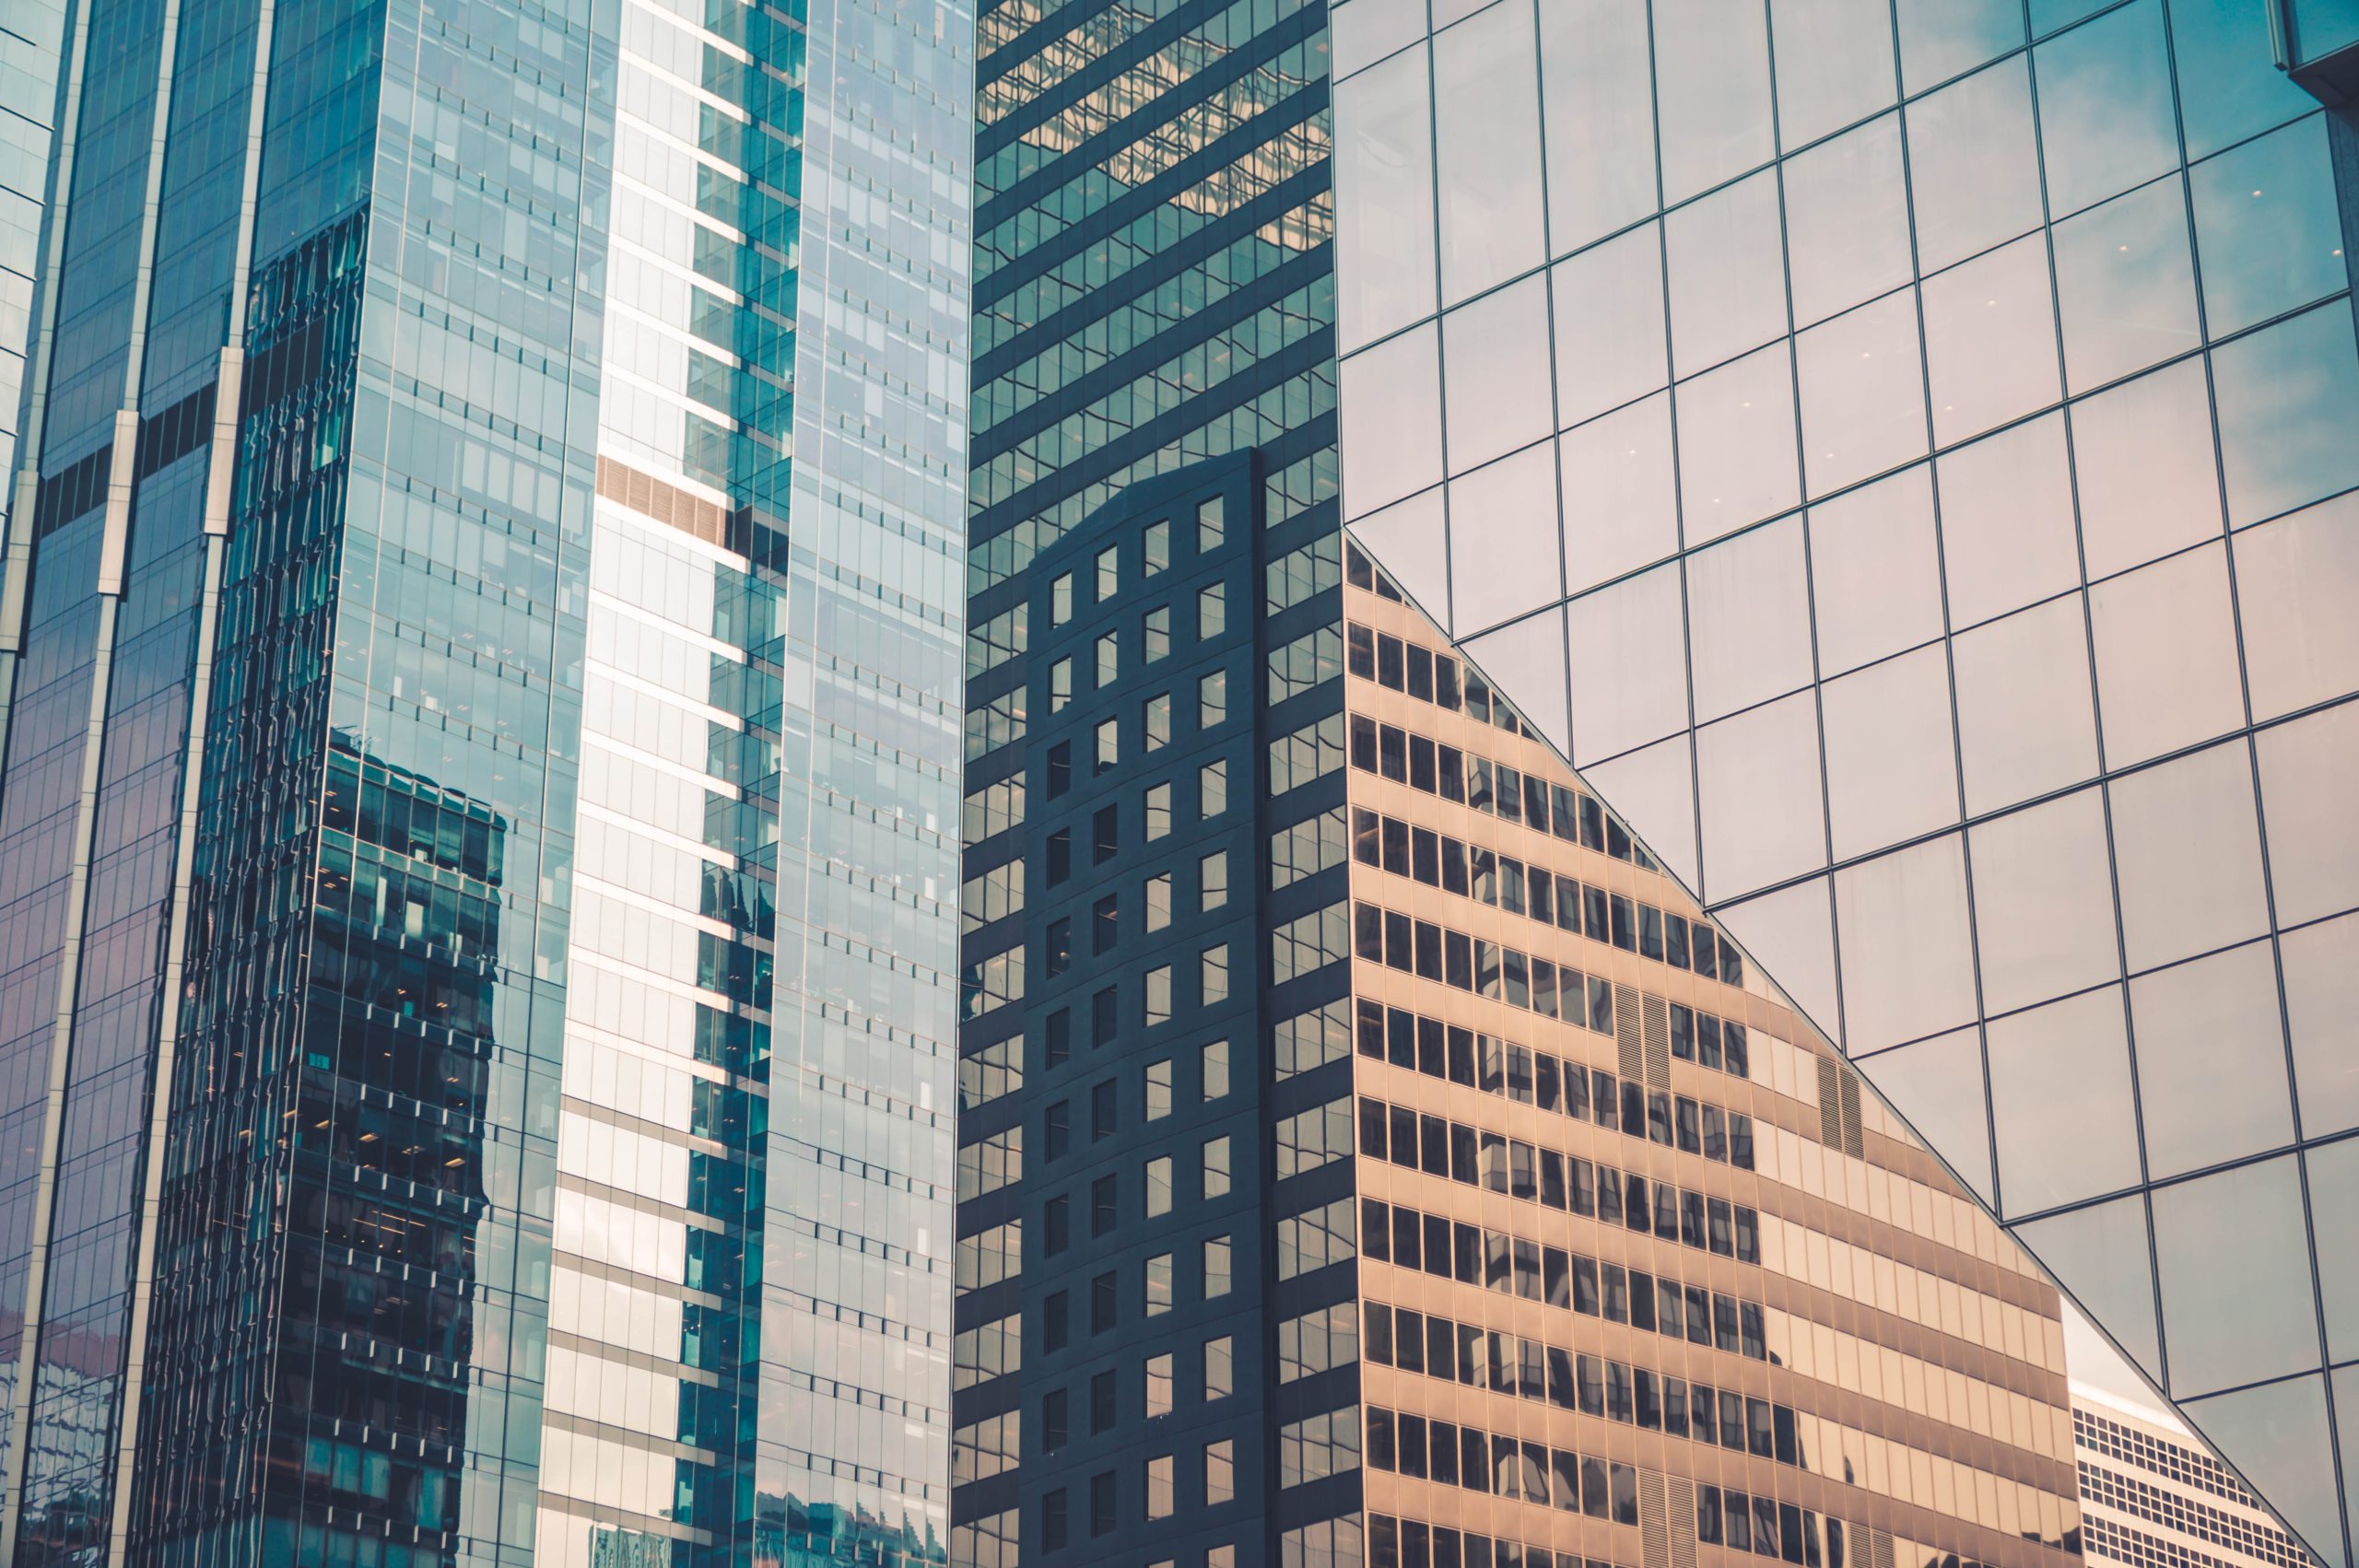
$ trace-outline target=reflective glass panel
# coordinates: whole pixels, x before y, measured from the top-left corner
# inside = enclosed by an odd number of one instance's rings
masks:
[[[1777,171],[1763,170],[1670,212],[1663,222],[1675,378],[1685,378],[1761,345],[1787,331],[1786,284]]]
[[[2223,1394],[2183,1408],[2187,1419],[2227,1454],[2234,1454],[2239,1470],[2294,1529],[2313,1542],[2332,1542],[2340,1527],[2330,1456],[2332,1452],[2320,1378],[2312,1375]],[[2338,1393],[2347,1410],[2352,1381],[2348,1370],[2336,1374]],[[2251,1332],[2263,1332],[2267,1324],[2253,1323]],[[2321,1546],[2330,1562],[2334,1549]],[[2346,1427],[2345,1453],[2352,1452]],[[2174,1364],[2173,1389],[2178,1375]]]
[[[1684,542],[1691,547],[1794,507],[1799,500],[1792,373],[1789,345],[1782,341],[1680,385],[1675,393]]]
[[[1552,269],[1559,417],[1564,423],[1577,423],[1667,385],[1661,240],[1655,226],[1648,225],[1572,257]]]
[[[1891,10],[1887,0],[1771,0],[1779,136],[1784,147],[1796,148],[1866,116],[1892,103],[1895,86]]]
[[[1921,288],[1935,439],[1944,447],[2056,401],[2060,391],[2056,353],[2055,322],[2047,246],[2043,236],[2033,235],[1928,280]]]
[[[1344,498],[1347,516],[1373,510],[1438,481],[1442,475],[1438,332],[1429,322],[1345,359],[1341,366],[1337,414],[1343,461]]]
[[[1444,303],[1459,300],[1515,275],[1545,259],[1535,38],[1532,13],[1517,5],[1495,6],[1437,36],[1433,41],[1437,171],[1439,194],[1440,280]]]
[[[1826,780],[1833,854],[1839,860],[1894,844],[1958,821],[1959,808],[1949,668],[1945,647],[1937,643],[1826,683],[1823,690]]]
[[[1889,114],[1792,157],[1782,165],[1787,251],[1791,273],[1792,312],[1797,324],[1810,324],[1908,282],[1913,274],[1899,115]]]
[[[2303,1204],[2294,1160],[2284,1157],[2156,1188],[2151,1198],[2170,1394],[2182,1398],[2313,1368],[2318,1362],[2318,1340]]]
[[[1906,110],[1909,160],[1920,270],[1930,274],[2030,229],[2042,220],[2029,80],[2025,61],[2020,55],[1931,94]],[[1956,8],[1954,0],[1937,0],[1944,7]]]
[[[1583,775],[1603,797],[1619,802],[1630,829],[1642,838],[1666,867],[1690,887],[1698,883],[1694,803],[1694,778],[1689,737],[1680,734],[1594,767]]]
[[[1980,1032],[1970,1027],[1857,1060],[1860,1071],[1919,1133],[1987,1202],[1991,1197],[1991,1160]]]
[[[1575,592],[1668,556],[1678,547],[1677,500],[1673,475],[1670,395],[1664,392],[1565,433],[1559,443],[1567,584]]]
[[[2118,977],[2119,963],[2103,801],[2098,790],[2089,790],[1978,824],[1970,832],[1978,937],[1986,1013],[2006,1012]]]
[[[1931,468],[1920,464],[1890,478],[1811,508],[1808,517],[1819,663],[1823,674],[1833,674],[1919,643],[1942,631],[1941,579],[1933,521]]]
[[[1674,562],[1573,601],[1568,613],[1575,762],[1597,760],[1663,737],[1688,721],[1687,677],[1680,568]]]
[[[2089,595],[2096,660],[2099,708],[2107,760],[2117,768],[2228,731],[2241,724],[2244,710],[2240,673],[2230,608],[2225,546],[2220,544],[2192,550],[2092,586]]]
[[[1429,25],[1425,0],[1352,0],[1351,4],[1335,6],[1330,12],[1333,70],[1339,80],[1424,38]]]
[[[2070,411],[2086,569],[2091,579],[2102,579],[2221,533],[2223,523],[2207,376],[2200,356],[2114,388],[2073,405]]]
[[[1449,621],[1449,557],[1443,489],[1436,487],[1353,522],[1352,531],[1399,583],[1447,632]]]
[[[2095,776],[2098,759],[2083,604],[2076,595],[2058,599],[1956,635],[1952,644],[1966,800],[1968,812],[1981,813]]]
[[[1762,6],[1728,6],[1719,0],[1657,0],[1652,8],[1655,38],[1678,41],[1678,48],[1658,48],[1655,57],[1664,202],[1676,203],[1768,160],[1774,152],[1766,18]]]
[[[1847,1049],[1864,1053],[1972,1022],[1976,1012],[1963,839],[1954,833],[1837,871],[1834,878]]]
[[[2232,528],[2261,520],[2359,485],[2359,444],[2350,434],[2359,427],[2359,354],[2354,354],[2353,312],[2349,301],[2337,301],[2213,349],[2215,390]]]
[[[1991,59],[2025,41],[2023,7],[2012,0],[1898,0],[1897,8],[1905,89],[1912,95]]]
[[[2159,1179],[2279,1147],[2293,1139],[2292,1106],[2272,946],[2264,941],[2141,976],[2130,982],[2130,1011],[2149,1176]]]
[[[2305,1135],[2314,1137],[2359,1127],[2359,914],[2287,931],[2279,942],[2298,1099]]]
[[[1808,689],[1702,729],[1696,735],[1706,895],[1717,902],[1825,865],[1825,857],[1815,692]]]
[[[1447,457],[1451,474],[1461,474],[1553,432],[1546,279],[1536,275],[1451,310],[1442,321]]]
[[[1929,440],[1916,300],[1906,289],[1808,330],[1796,340],[1805,475],[1809,496],[1817,497],[1924,455]]]
[[[2351,608],[2359,602],[2359,495],[2347,495],[2236,535],[2234,544],[2240,616],[2254,717],[2264,720],[2359,689],[2359,618]]]
[[[2081,573],[2063,415],[2058,413],[2014,427],[1943,455],[1936,463],[1945,572],[1953,626],[1967,626],[2079,583]]]
[[[2197,159],[2273,125],[2317,111],[2318,103],[2274,66],[2274,42],[2268,10],[2271,0],[2174,0],[2168,7],[2181,116],[2188,157]]]
[[[2276,921],[2280,929],[2359,907],[2359,813],[2353,809],[2353,781],[2359,778],[2359,704],[2345,704],[2259,731],[2255,737]]]
[[[1607,0],[1554,0],[1538,7],[1546,146],[1547,197],[1553,253],[1561,254],[1655,211],[1657,188],[1649,22],[1646,8]]]
[[[2125,951],[2132,973],[2262,934],[2268,924],[2248,753],[2241,739],[2112,780],[2109,789]]]
[[[1802,686],[1812,678],[1811,638],[1802,522],[1795,517],[1749,532],[1688,556],[1688,619],[1693,658],[1694,698],[1697,721],[1706,721]]]
[[[2359,1358],[2359,1249],[2329,1238],[2315,1248],[2330,1356],[2334,1359]],[[2345,1216],[2359,1212],[2359,1140],[2346,1140],[2309,1151],[2306,1156],[2313,1214]]]
[[[1461,638],[1561,596],[1554,442],[1543,442],[1451,481],[1449,489],[1452,569],[1453,626]]]
[[[2130,1064],[2119,989],[2107,988],[1989,1023],[1986,1032],[2001,1211],[2018,1217],[2135,1185],[2140,1178]]]
[[[2149,1375],[2159,1377],[2161,1367],[2149,1227],[2142,1196],[2133,1196],[2060,1213],[2020,1227],[2016,1233],[2081,1305]],[[2073,1353],[2068,1338],[2068,1361]]]
[[[2067,387],[2076,392],[2107,383],[2200,345],[2193,271],[2188,249],[2185,198],[2177,178],[2160,179],[2058,224],[2053,230],[2057,287],[2060,301]]]
[[[2050,212],[2061,217],[2174,169],[2177,162],[2177,135],[2160,0],[2139,0],[2041,43],[2034,50],[2038,85],[2039,127]]]
[[[1336,191],[1337,323],[1339,344],[1346,351],[1431,314],[1436,305],[1432,137],[1426,47],[1420,44],[1335,88],[1337,139],[1334,156]],[[1368,9],[1367,0],[1356,0],[1352,9]]]
[[[2323,115],[2313,116],[2201,163],[2189,171],[2208,329],[2215,339],[2349,287]]]

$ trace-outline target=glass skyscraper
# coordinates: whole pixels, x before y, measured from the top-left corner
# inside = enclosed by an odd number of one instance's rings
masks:
[[[475,0],[80,0],[64,10],[50,208],[9,518],[0,815],[0,1556],[16,1562],[346,1565],[941,1562],[947,1542],[955,925],[973,17],[958,6],[520,5]]]
[[[2359,373],[2352,301],[2359,143],[2348,106],[2351,7],[2259,0],[1354,0],[1334,9],[1342,497],[1350,532],[1456,639],[1676,876],[2326,1563],[2347,1564],[2359,1478],[2358,1042],[2359,850],[2347,788],[2359,749]]]

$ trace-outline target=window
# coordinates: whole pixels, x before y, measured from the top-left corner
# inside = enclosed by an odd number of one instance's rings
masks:
[[[1143,531],[1142,546],[1143,576],[1154,576],[1168,568],[1170,561],[1170,525],[1168,520],[1159,520],[1151,523]]]
[[[1099,636],[1095,642],[1095,687],[1103,689],[1113,685],[1119,677],[1120,668],[1118,635],[1111,631]]]
[[[1150,1419],[1168,1414],[1173,1409],[1175,1386],[1174,1366],[1175,1358],[1170,1352],[1148,1357],[1144,1363],[1144,1414]]]
[[[1093,1335],[1105,1333],[1113,1328],[1118,1317],[1117,1276],[1112,1270],[1093,1277],[1091,1291],[1091,1331]]]
[[[1171,630],[1172,612],[1168,606],[1162,606],[1149,611],[1144,617],[1142,661],[1143,664],[1152,664],[1168,656],[1171,649]]]
[[[1168,1454],[1149,1458],[1145,1468],[1145,1517],[1151,1521],[1168,1518],[1173,1514],[1173,1458]]]
[[[1203,765],[1200,769],[1200,816],[1207,820],[1225,813],[1227,802],[1227,764],[1225,759]]]
[[[1119,940],[1119,907],[1117,895],[1106,895],[1093,903],[1091,923],[1093,955],[1103,955],[1111,951]]]
[[[1228,896],[1228,861],[1226,850],[1204,856],[1200,862],[1200,907],[1207,912],[1226,907]]]
[[[1090,1384],[1090,1431],[1093,1435],[1102,1434],[1112,1429],[1118,1420],[1118,1401],[1115,1373],[1109,1369],[1093,1375]]]
[[[1048,708],[1051,714],[1062,712],[1070,704],[1074,694],[1072,660],[1068,657],[1056,660],[1050,667],[1048,700]]]
[[[1198,639],[1208,641],[1222,635],[1226,628],[1226,606],[1225,585],[1216,583],[1200,591],[1198,597]]]
[[[1069,1417],[1069,1397],[1066,1390],[1061,1388],[1049,1391],[1042,1399],[1042,1446],[1044,1452],[1054,1453],[1066,1446],[1070,1438]]]
[[[1172,968],[1167,965],[1150,969],[1144,977],[1143,1021],[1149,1027],[1168,1022],[1172,1015]]]
[[[1053,1069],[1069,1059],[1071,1051],[1071,1020],[1069,1009],[1058,1009],[1048,1016],[1044,1044],[1046,1067]]]
[[[1052,582],[1050,599],[1050,626],[1061,626],[1071,621],[1074,612],[1074,575],[1068,572],[1058,576]]]
[[[1231,1137],[1225,1135],[1205,1141],[1203,1146],[1202,1162],[1202,1188],[1203,1197],[1209,1199],[1226,1195],[1232,1188],[1233,1168]]]
[[[1117,547],[1109,546],[1098,553],[1096,558],[1096,600],[1102,603],[1113,597],[1119,590],[1119,553]]]
[[[1055,1489],[1044,1493],[1041,1503],[1041,1535],[1043,1550],[1062,1550],[1068,1542],[1068,1496],[1064,1489]]]
[[[1066,1292],[1057,1291],[1044,1297],[1041,1326],[1041,1340],[1044,1353],[1054,1353],[1064,1350],[1069,1343],[1070,1327],[1069,1297]]]
[[[1109,1079],[1093,1085],[1091,1104],[1091,1134],[1093,1142],[1104,1141],[1118,1131],[1117,1083]]]
[[[1051,977],[1062,975],[1069,968],[1072,950],[1070,918],[1059,918],[1049,924],[1044,936],[1044,955],[1046,973]]]
[[[1229,1092],[1229,1048],[1227,1040],[1210,1042],[1202,1047],[1201,1073],[1202,1099],[1211,1101],[1226,1097]]]
[[[1145,791],[1146,841],[1152,843],[1168,836],[1172,828],[1172,786],[1167,782],[1152,786]]]
[[[1118,989],[1114,987],[1106,987],[1094,993],[1092,1000],[1092,1045],[1095,1049],[1111,1043],[1118,1030]]]
[[[1208,1506],[1231,1502],[1235,1496],[1235,1472],[1234,1440],[1222,1440],[1205,1445],[1203,1452],[1205,1470],[1205,1502]],[[1215,1548],[1207,1557],[1208,1568],[1217,1561],[1228,1568],[1235,1562],[1233,1548]]]
[[[1109,1471],[1099,1473],[1092,1478],[1090,1487],[1090,1530],[1093,1539],[1109,1534],[1117,1527],[1117,1517],[1115,1475]]]
[[[1203,1398],[1208,1402],[1229,1397],[1234,1391],[1234,1355],[1232,1336],[1221,1336],[1205,1340],[1203,1348]]]
[[[1069,877],[1071,870],[1071,829],[1060,828],[1051,832],[1047,841],[1046,870],[1046,884],[1052,887],[1062,884]]]
[[[1221,546],[1225,538],[1224,497],[1215,496],[1200,502],[1197,513],[1199,555],[1209,553]]]
[[[1227,711],[1226,671],[1212,672],[1200,679],[1198,729],[1209,731],[1225,721]]]
[[[1171,694],[1167,692],[1157,694],[1145,701],[1143,712],[1144,749],[1148,752],[1157,751],[1168,744],[1171,738],[1172,707]]]
[[[1144,1119],[1150,1122],[1168,1117],[1173,1107],[1173,1062],[1168,1059],[1148,1064],[1144,1071]]]
[[[1223,943],[1205,949],[1200,956],[1200,1000],[1203,1005],[1212,1005],[1227,1000],[1229,993],[1229,964],[1227,944]]]
[[[1069,742],[1060,742],[1051,746],[1048,755],[1046,787],[1046,795],[1051,799],[1060,797],[1070,789],[1072,780],[1071,745]]]
[[[1158,931],[1169,927],[1172,912],[1172,880],[1169,873],[1162,873],[1147,878],[1144,888],[1144,930],[1149,932]]]
[[[1203,1298],[1208,1301],[1226,1296],[1232,1288],[1233,1243],[1229,1236],[1204,1239],[1202,1247]],[[1208,1361],[1207,1376],[1209,1381],[1210,1368]]]
[[[1062,1099],[1050,1104],[1043,1112],[1044,1159],[1051,1163],[1063,1157],[1070,1146],[1070,1102]]]
[[[1109,804],[1096,812],[1093,820],[1093,864],[1102,864],[1113,858],[1119,848],[1119,807]]]
[[[1117,766],[1120,758],[1119,724],[1117,720],[1109,718],[1097,723],[1095,731],[1095,772],[1102,774]]]
[[[1173,1254],[1164,1253],[1148,1258],[1144,1273],[1144,1314],[1150,1318],[1171,1311],[1175,1300]]]
[[[1145,1217],[1151,1219],[1170,1214],[1173,1205],[1172,1183],[1173,1176],[1173,1161],[1168,1155],[1150,1158],[1145,1164]]]

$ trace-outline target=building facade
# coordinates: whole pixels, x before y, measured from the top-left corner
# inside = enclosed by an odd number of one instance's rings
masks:
[[[1818,1027],[1845,1053],[2323,1562],[2347,1564],[2359,1413],[2359,1297],[2344,1245],[2359,1160],[2350,1012],[2359,854],[2340,783],[2359,757],[2359,368],[2352,301],[2359,140],[2339,89],[2353,32],[2346,8],[2246,0],[1782,0],[1553,5],[1357,0],[1335,7],[1339,404],[1345,521]]]
[[[2213,1564],[2302,1568],[2314,1561],[2237,1478],[2182,1429],[2155,1419],[2158,1414],[2076,1382],[2071,1389],[2075,1455],[2082,1501],[2083,1544],[2085,1555],[2137,1568],[2212,1568]]]
[[[0,1560],[204,1564],[941,1562],[947,1546],[954,969],[972,16],[956,6],[707,7],[93,0],[65,7],[44,253],[10,515],[0,709]]]

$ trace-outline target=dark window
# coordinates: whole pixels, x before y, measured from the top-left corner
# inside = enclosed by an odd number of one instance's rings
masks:
[[[1097,991],[1092,997],[1092,1047],[1101,1047],[1112,1042],[1118,1028],[1118,992],[1116,988],[1109,987]]]
[[[1093,862],[1101,864],[1112,858],[1119,849],[1119,809],[1117,805],[1110,804],[1097,810],[1093,818]]]
[[[1117,1082],[1109,1079],[1093,1085],[1091,1100],[1091,1134],[1093,1141],[1101,1141],[1114,1134],[1118,1128]]]
[[[1059,1099],[1046,1106],[1043,1114],[1044,1160],[1053,1162],[1061,1158],[1068,1152],[1071,1129],[1070,1102]]]
[[[1061,1255],[1070,1244],[1070,1201],[1065,1195],[1056,1195],[1046,1201],[1043,1211],[1043,1256],[1051,1258]]]
[[[1060,828],[1051,833],[1047,840],[1046,883],[1052,887],[1060,884],[1069,878],[1071,867],[1071,829]]]
[[[1054,1489],[1043,1494],[1040,1509],[1042,1545],[1044,1550],[1061,1550],[1068,1542],[1068,1493],[1062,1489]]]
[[[1069,1440],[1069,1398],[1066,1390],[1061,1388],[1049,1391],[1042,1399],[1042,1452],[1053,1453],[1064,1447]]]
[[[1097,1178],[1093,1183],[1091,1229],[1093,1237],[1105,1237],[1115,1229],[1118,1218],[1118,1191],[1116,1178],[1111,1175]]]
[[[1111,1533],[1116,1528],[1116,1476],[1109,1470],[1092,1477],[1090,1488],[1091,1535],[1094,1539]]]
[[[1117,1275],[1109,1270],[1093,1278],[1091,1287],[1091,1331],[1093,1335],[1107,1332],[1114,1327],[1117,1311]]]
[[[1119,906],[1117,895],[1108,895],[1096,900],[1092,908],[1093,955],[1104,955],[1115,946],[1119,937]]]
[[[1046,1023],[1045,1046],[1046,1067],[1052,1070],[1069,1059],[1071,1048],[1071,1022],[1069,1010],[1060,1008],[1049,1013]]]
[[[1116,1375],[1111,1369],[1099,1372],[1093,1375],[1090,1386],[1090,1429],[1093,1435],[1100,1435],[1109,1431],[1116,1422]]]
[[[1044,1353],[1053,1353],[1063,1350],[1069,1342],[1069,1302],[1067,1292],[1058,1291],[1049,1294],[1043,1301],[1041,1340]]]
[[[1045,972],[1051,977],[1065,974],[1071,963],[1071,921],[1066,917],[1050,920],[1044,937]]]
[[[1072,780],[1071,745],[1069,742],[1060,742],[1050,747],[1048,754],[1046,787],[1045,793],[1049,799],[1058,798],[1069,790]]]

